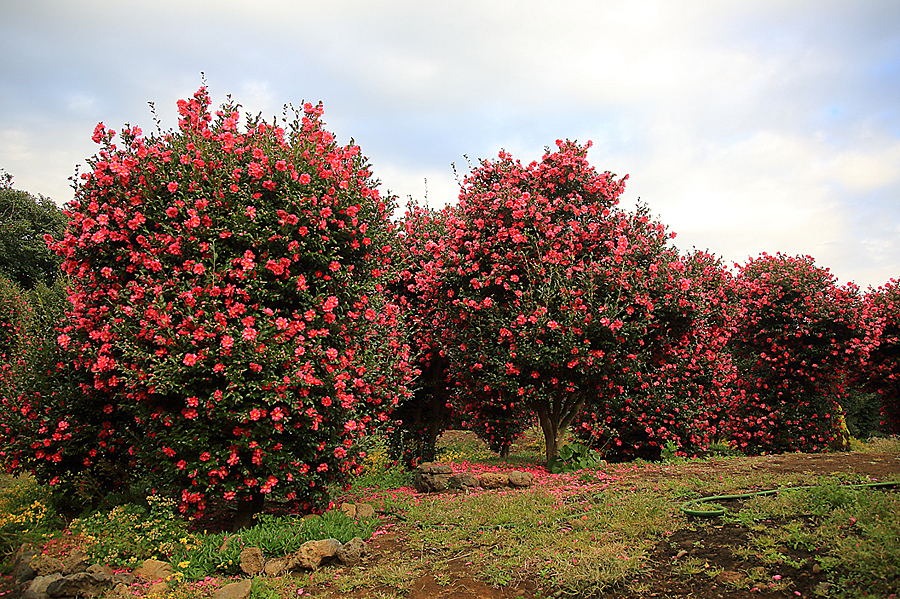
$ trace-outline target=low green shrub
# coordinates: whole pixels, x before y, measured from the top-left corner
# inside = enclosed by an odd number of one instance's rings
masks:
[[[26,475],[15,477],[0,475],[0,555],[7,557],[25,542],[36,542],[45,535],[59,528],[60,521],[53,509],[46,493],[32,477]]]
[[[185,580],[197,580],[209,575],[240,574],[240,553],[246,547],[258,547],[267,558],[281,557],[297,551],[306,541],[334,538],[343,544],[355,537],[370,539],[381,518],[366,520],[352,518],[338,510],[331,510],[319,516],[301,517],[296,515],[278,516],[261,514],[257,516],[255,525],[235,533],[223,532],[212,534],[195,535],[196,544],[186,545],[170,559]]]
[[[86,518],[73,521],[70,527],[73,533],[79,534],[84,540],[82,548],[93,561],[113,567],[133,568],[146,559],[170,560],[176,554],[181,555],[200,544],[200,539],[189,531],[187,521],[175,516],[173,509],[176,503],[174,499],[150,494],[147,498],[147,506],[130,503],[116,506],[107,511],[96,512]]]
[[[557,458],[551,461],[549,465],[549,470],[555,474],[565,472],[570,472],[587,469],[596,469],[605,463],[601,454],[587,445],[575,442],[570,442],[559,449]]]

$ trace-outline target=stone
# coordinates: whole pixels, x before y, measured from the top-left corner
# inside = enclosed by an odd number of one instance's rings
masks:
[[[79,572],[64,576],[50,583],[47,588],[47,596],[52,597],[96,597],[107,591],[112,585],[112,577],[106,574],[98,573]]]
[[[370,504],[366,503],[356,504],[356,517],[363,520],[367,520],[375,517],[376,513],[374,507]]]
[[[240,554],[240,567],[243,572],[249,576],[253,576],[263,571],[265,566],[265,561],[260,547],[245,547]]]
[[[422,464],[417,468],[417,472],[424,474],[431,474],[435,475],[446,474],[452,474],[453,471],[451,466],[434,462],[428,462]]]
[[[531,473],[519,471],[511,471],[506,473],[509,485],[515,487],[530,487],[533,483],[534,476]]]
[[[360,560],[366,552],[366,543],[359,537],[354,537],[347,543],[342,545],[337,551],[336,556],[341,563],[346,564],[354,564]]]
[[[438,492],[443,491],[449,488],[450,474],[441,474],[417,473],[415,477],[415,486],[418,491],[424,493]]]
[[[485,473],[481,475],[480,480],[481,486],[486,489],[494,489],[507,486],[508,482],[508,476],[503,473]]]
[[[127,585],[131,585],[137,582],[137,578],[133,574],[122,572],[111,575],[113,576],[113,585],[123,584]],[[108,565],[103,567],[108,569]]]
[[[63,572],[63,565],[60,559],[44,555],[40,555],[35,557],[31,560],[30,565],[35,571],[37,576],[47,576],[51,574]]]
[[[46,599],[48,596],[47,589],[50,584],[62,578],[62,574],[58,572],[51,574],[37,577],[30,581],[27,587],[22,594],[22,599]]]
[[[85,572],[90,564],[88,556],[79,548],[75,548],[68,553],[62,560],[63,570],[63,575],[68,575],[83,572]]]
[[[39,554],[30,543],[24,543],[17,552],[14,559],[11,571],[12,580],[17,584],[21,584],[34,579],[37,574],[36,570],[32,566],[30,562]]]
[[[335,539],[323,539],[325,540],[306,541],[296,553],[291,556],[290,566],[291,568],[299,566],[306,569],[315,570],[325,560],[335,556],[342,546],[340,542]]]
[[[274,577],[279,576],[288,570],[290,563],[289,558],[272,558],[274,559],[267,560],[263,571],[265,575]]]
[[[345,502],[341,504],[340,509],[341,511],[351,518],[355,518],[357,515],[357,506],[353,504]]]
[[[213,599],[246,599],[250,596],[252,584],[251,579],[245,579],[240,581],[228,584],[217,590],[213,595]]]
[[[450,488],[455,489],[474,488],[480,486],[480,480],[476,475],[469,473],[453,474],[448,481]]]
[[[132,573],[137,577],[150,582],[168,578],[172,576],[172,570],[171,565],[167,562],[152,559],[148,559],[143,562],[141,566]]]

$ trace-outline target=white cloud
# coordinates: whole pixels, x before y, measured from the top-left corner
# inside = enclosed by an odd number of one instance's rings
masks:
[[[9,0],[0,23],[0,98],[0,162],[23,188],[65,199],[74,165],[96,149],[88,139],[97,119],[117,128],[126,121],[153,129],[146,102],[153,100],[166,128],[175,124],[175,99],[190,96],[200,84],[200,71],[206,72],[215,105],[231,92],[248,112],[279,115],[283,103],[325,100],[325,120],[343,143],[355,136],[387,189],[423,200],[427,177],[429,204],[439,206],[458,197],[450,163],[464,166],[463,156],[493,158],[502,146],[527,163],[557,138],[594,139],[591,161],[598,169],[632,174],[626,195],[632,203],[639,194],[678,234],[679,246],[697,245],[738,261],[761,251],[811,254],[843,278],[880,285],[889,273],[900,277],[900,201],[900,114],[895,103],[900,91],[900,9],[890,2],[848,0],[724,3],[717,0],[600,2],[516,0],[465,0],[456,3],[272,0],[252,4],[233,0],[162,0],[153,3],[101,0],[74,4],[57,0]]]

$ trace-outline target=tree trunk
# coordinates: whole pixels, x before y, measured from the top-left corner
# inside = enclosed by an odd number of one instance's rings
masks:
[[[544,434],[546,449],[546,458],[548,466],[557,458],[559,446],[562,434],[566,431],[585,404],[585,396],[572,396],[565,398],[558,398],[551,403],[547,402],[540,402],[532,408],[538,415],[539,421]]]
[[[539,421],[544,435],[546,449],[545,454],[548,466],[558,456],[559,434],[558,422],[554,421],[550,416],[549,410],[545,407],[541,407],[536,410],[538,414]]]
[[[265,498],[262,493],[256,492],[239,500],[237,504],[237,511],[232,526],[232,533],[254,525],[254,516],[263,510]]]

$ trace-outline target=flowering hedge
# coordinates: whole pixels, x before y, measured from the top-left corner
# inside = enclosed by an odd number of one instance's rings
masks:
[[[868,292],[865,297],[866,320],[874,343],[870,351],[868,362],[860,377],[868,390],[879,393],[881,400],[881,428],[886,432],[893,434],[900,434],[900,281],[892,279],[883,286]]]
[[[865,358],[867,347],[865,332],[861,326],[861,303],[857,288],[851,284],[838,286],[834,276],[808,256],[791,257],[780,253],[776,255],[763,254],[740,267],[736,280],[739,299],[744,312],[729,345],[740,373],[736,393],[729,406],[729,433],[741,450],[748,453],[827,450],[830,444],[843,445],[841,400],[846,394],[846,383],[851,365]]]
[[[694,326],[699,312],[698,295],[663,226],[653,221],[644,207],[631,214],[615,207],[625,182],[609,173],[597,173],[586,161],[587,146],[558,141],[558,150],[525,167],[503,151],[496,161],[484,161],[465,179],[458,205],[450,209],[445,234],[433,244],[410,283],[424,309],[422,321],[432,327],[439,353],[448,357],[449,381],[454,385],[462,413],[493,446],[502,449],[536,415],[547,441],[547,460],[555,458],[557,445],[566,428],[583,412],[580,431],[604,443],[609,454],[626,454],[671,440],[687,449],[708,442],[711,417],[707,412],[720,385],[688,384],[687,376],[702,369],[718,380],[717,336],[701,345],[700,357],[691,356],[698,347],[700,328]]]
[[[441,257],[447,242],[446,222],[450,212],[450,207],[436,213],[411,201],[397,231],[398,239],[395,261],[398,267],[391,287],[394,301],[400,305],[409,328],[410,342],[415,349],[416,383],[409,398],[399,404],[392,414],[389,438],[391,456],[410,467],[433,460],[436,454],[436,442],[440,434],[450,426],[454,416],[454,406],[449,377],[449,361],[442,344],[447,331],[440,326],[440,317],[435,311],[437,307],[423,290],[430,290],[442,276],[443,263]]]
[[[92,139],[103,147],[79,178],[65,236],[53,244],[72,280],[70,317],[57,336],[60,347],[74,357],[71,363],[90,375],[80,392],[53,405],[22,402],[23,419],[40,422],[33,445],[15,450],[20,467],[36,470],[52,481],[53,464],[72,454],[87,468],[106,455],[125,456],[151,469],[154,479],[177,490],[183,512],[203,512],[207,495],[252,501],[255,510],[270,492],[310,504],[323,500],[326,483],[343,480],[359,466],[355,440],[370,431],[402,397],[409,376],[408,349],[398,335],[398,307],[383,301],[382,286],[391,264],[391,203],[381,198],[358,146],[339,146],[321,124],[322,107],[309,104],[286,126],[250,118],[242,128],[237,105],[230,103],[211,115],[205,87],[191,99],[178,101],[179,129],[145,137],[139,128],[126,126],[117,145],[114,132],[98,124]],[[65,436],[90,433],[82,446]]]

